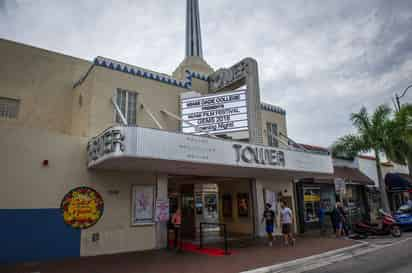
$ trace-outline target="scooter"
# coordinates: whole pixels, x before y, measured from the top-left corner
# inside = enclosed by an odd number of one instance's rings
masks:
[[[394,217],[390,214],[385,212],[382,209],[378,211],[382,215],[381,219],[381,223],[376,225],[370,224],[364,222],[360,222],[354,225],[353,228],[354,233],[362,237],[366,238],[370,235],[391,235],[394,237],[401,237],[402,233],[400,227]]]

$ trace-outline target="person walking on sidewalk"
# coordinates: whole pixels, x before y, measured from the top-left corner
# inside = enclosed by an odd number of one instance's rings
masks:
[[[338,204],[338,208],[340,215],[342,223],[342,229],[343,233],[345,236],[349,236],[349,231],[348,220],[345,209],[342,204],[342,203],[339,202]]]
[[[181,218],[181,213],[180,209],[177,209],[175,213],[172,215],[171,222],[173,226],[174,232],[174,248],[177,249],[178,245],[178,241],[181,240],[180,236]]]
[[[292,230],[293,216],[292,211],[287,205],[284,199],[281,203],[281,215],[282,233],[284,237],[284,244],[287,245],[290,243],[295,246],[295,241],[296,241],[292,234]]]
[[[319,226],[320,230],[320,235],[324,235],[326,233],[325,218],[326,211],[324,203],[322,202],[318,211]]]
[[[334,215],[335,223],[336,237],[339,238],[342,236],[343,225],[344,217],[342,214],[340,208],[339,210],[340,204],[340,202],[337,202],[332,213]]]
[[[271,246],[272,246],[273,240],[273,234],[275,226],[275,217],[276,215],[273,209],[271,209],[272,205],[268,203],[267,202],[263,215],[262,220],[262,224],[265,220],[266,224],[266,231],[268,239],[268,245]]]

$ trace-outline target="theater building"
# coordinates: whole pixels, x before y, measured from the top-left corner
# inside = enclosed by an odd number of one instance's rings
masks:
[[[186,56],[172,74],[164,74],[103,57],[89,61],[6,40],[0,39],[0,128],[1,172],[0,213],[2,250],[0,256],[0,263],[44,260],[68,257],[99,255],[164,248],[167,242],[167,221],[170,213],[180,207],[183,215],[182,230],[185,240],[197,240],[200,223],[210,223],[204,234],[220,233],[217,224],[225,224],[229,235],[254,237],[264,235],[264,227],[261,220],[265,202],[273,202],[275,209],[280,199],[286,200],[294,212],[298,210],[295,198],[295,182],[306,177],[331,177],[333,167],[330,155],[313,153],[289,144],[286,127],[286,111],[276,106],[261,102],[257,62],[251,58],[244,58],[227,68],[213,69],[203,58],[200,28],[198,1],[187,0]]]

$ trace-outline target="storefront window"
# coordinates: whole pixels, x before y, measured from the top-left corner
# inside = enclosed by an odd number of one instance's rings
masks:
[[[304,216],[305,222],[309,223],[312,222],[317,222],[319,221],[318,216],[318,211],[320,207],[320,188],[318,187],[305,187],[304,189],[303,187],[304,201]]]
[[[197,192],[196,194],[195,192],[195,202],[196,214],[201,215],[203,212],[203,207],[202,194],[201,192]]]

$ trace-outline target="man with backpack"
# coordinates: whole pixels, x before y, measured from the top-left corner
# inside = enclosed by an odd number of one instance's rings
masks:
[[[274,231],[276,214],[275,214],[274,210],[271,209],[272,205],[268,203],[267,203],[263,214],[262,221],[266,221],[266,231],[268,239],[268,245],[271,246],[272,246],[273,240],[273,233]]]

